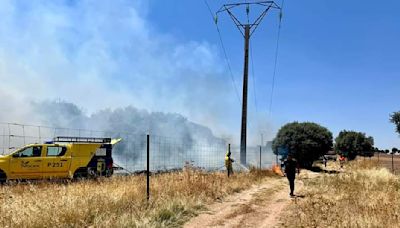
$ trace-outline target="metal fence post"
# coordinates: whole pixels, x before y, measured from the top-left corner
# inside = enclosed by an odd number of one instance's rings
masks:
[[[25,125],[22,125],[23,137],[24,147],[26,145],[26,141],[25,132]]]
[[[227,161],[224,162],[229,165],[225,165],[227,170],[228,178],[229,178],[231,174],[230,171],[231,171],[230,168],[231,165],[228,164],[231,164],[229,160],[228,163],[226,163]],[[231,154],[231,144],[228,144],[228,153]],[[230,155],[229,158],[230,160]]]
[[[394,154],[392,151],[392,171],[394,174]]]
[[[38,126],[39,140],[38,144],[39,143],[42,143],[41,136],[41,128],[42,127]]]
[[[10,144],[11,140],[11,134],[10,125],[8,122],[8,151],[6,152],[9,152],[11,148],[11,142]]]
[[[150,159],[149,157],[150,155],[150,135],[147,135],[147,189],[146,187],[147,193],[147,200],[151,199],[150,198],[150,169],[149,165],[150,167],[150,161],[149,163]]]

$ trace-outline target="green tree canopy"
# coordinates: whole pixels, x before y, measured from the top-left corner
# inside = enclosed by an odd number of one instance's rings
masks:
[[[335,140],[335,149],[338,153],[342,154],[350,160],[351,160],[355,159],[357,155],[367,156],[371,156],[373,150],[374,140],[372,137],[367,137],[364,133],[352,131],[348,131],[344,130],[339,133]]]
[[[396,125],[396,130],[400,135],[400,111],[398,112],[393,112],[395,113],[391,114],[390,119],[390,121]]]
[[[278,131],[277,135],[273,141],[272,147],[275,154],[281,153],[279,151],[283,150],[292,155],[298,160],[303,167],[310,167],[315,160],[326,153],[332,148],[333,140],[332,133],[326,128],[319,125],[315,123],[308,122],[302,123],[297,122],[293,122],[285,125]]]

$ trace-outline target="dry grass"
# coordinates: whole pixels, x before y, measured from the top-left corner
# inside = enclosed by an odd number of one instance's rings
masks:
[[[257,171],[253,170],[249,173],[236,174],[228,179],[224,173],[204,173],[189,170],[184,172],[158,175],[151,178],[151,199],[149,203],[146,201],[145,176],[115,177],[98,181],[86,181],[71,183],[44,183],[9,185],[0,187],[0,227],[86,227],[90,226],[101,227],[151,227],[180,226],[191,217],[196,215],[199,211],[204,210],[206,204],[222,198],[227,195],[235,192],[239,192],[253,185],[261,182],[269,176],[273,176],[272,171]]]
[[[345,168],[345,172],[335,175],[324,174],[318,178],[304,180],[305,184],[303,192],[305,198],[292,205],[288,213],[288,217],[283,219],[285,227],[398,227],[400,215],[400,181],[399,177],[392,174],[385,168],[379,168],[375,162],[365,161],[355,161]]]

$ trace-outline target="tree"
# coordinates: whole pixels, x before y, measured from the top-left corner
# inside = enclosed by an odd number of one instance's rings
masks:
[[[390,115],[390,121],[395,124],[396,128],[396,130],[400,135],[400,111],[398,112],[394,112],[394,113]]]
[[[332,148],[333,140],[332,133],[326,128],[319,125],[315,123],[308,122],[302,123],[297,122],[293,122],[285,125],[278,131],[277,135],[273,141],[272,147],[275,154],[281,153],[278,151],[285,151],[295,157],[303,167],[307,168],[311,167],[313,162],[321,156],[328,152]]]
[[[370,136],[366,138],[366,146],[367,146],[365,150],[364,149],[364,154],[363,156],[373,157],[374,155],[375,150],[374,149],[373,144],[374,146],[374,138],[371,136]]]
[[[399,150],[395,147],[392,148],[392,153],[394,154],[398,152]]]
[[[367,156],[371,156],[373,150],[374,140],[372,137],[366,137],[365,133],[350,131],[342,130],[336,138],[335,141],[335,149],[338,153],[342,154],[350,160],[354,160],[355,159],[357,155]]]

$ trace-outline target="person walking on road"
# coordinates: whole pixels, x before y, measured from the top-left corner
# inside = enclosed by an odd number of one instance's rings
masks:
[[[345,161],[345,157],[342,155],[340,155],[339,159],[340,167],[343,168],[343,165]]]
[[[284,163],[285,169],[285,173],[287,178],[288,178],[290,189],[290,197],[294,197],[295,180],[296,172],[297,171],[298,175],[300,171],[299,168],[297,161],[293,159],[292,155],[288,155],[287,158]]]
[[[231,157],[231,153],[229,148],[228,150],[225,157],[225,165],[227,172],[228,177],[233,174],[233,171],[232,164],[234,161]]]
[[[327,166],[327,159],[324,154],[323,158],[323,162],[326,169]]]

